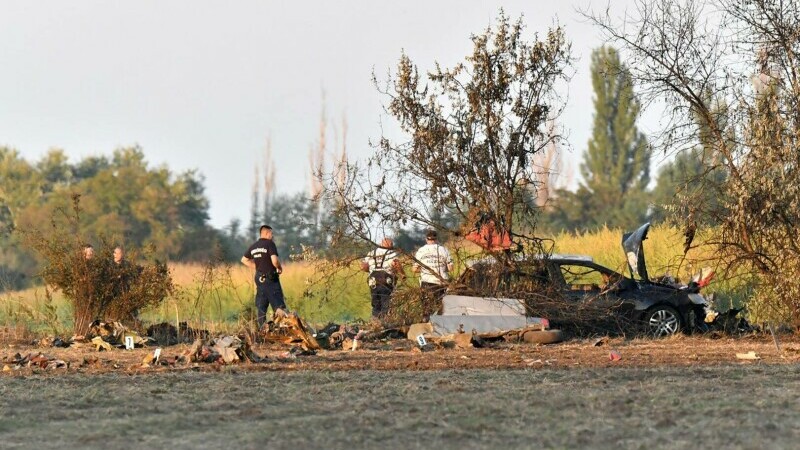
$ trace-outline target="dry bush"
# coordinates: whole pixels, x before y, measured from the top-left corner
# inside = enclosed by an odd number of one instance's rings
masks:
[[[75,194],[71,211],[59,210],[51,220],[50,227],[44,230],[34,229],[21,232],[25,244],[37,254],[41,261],[41,277],[52,288],[61,290],[72,306],[74,318],[74,334],[85,334],[92,322],[97,319],[108,321],[118,320],[129,324],[134,324],[140,311],[159,302],[172,291],[173,285],[166,264],[156,261],[134,264],[129,263],[115,264],[113,260],[114,246],[105,241],[98,247],[94,258],[87,260],[83,254],[84,243],[80,229],[80,196]]]

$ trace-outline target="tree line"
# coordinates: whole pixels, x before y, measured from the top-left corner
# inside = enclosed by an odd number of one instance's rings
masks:
[[[642,0],[639,14],[619,23],[607,16],[586,14],[620,50],[603,46],[592,54],[593,132],[580,165],[581,178],[575,191],[553,183],[553,150],[566,142],[556,122],[566,103],[560,88],[569,84],[573,58],[565,30],[557,25],[541,35],[526,36],[522,19],[513,21],[501,12],[496,26],[472,36],[473,50],[460,64],[421,72],[408,55],[401,55],[396,71],[386,80],[372,79],[386,100],[385,109],[400,127],[401,138],[380,137],[366,161],[340,160],[335,171],[327,174],[315,167],[321,183],[308,194],[255,196],[249,224],[233,221],[224,231],[209,227],[202,177],[194,171],[175,175],[165,168],[149,168],[140,148],[117,150],[111,158],[91,157],[72,165],[56,150],[32,165],[7,148],[0,151],[0,222],[4,231],[0,264],[7,273],[23,273],[28,256],[15,249],[12,230],[47,222],[55,210],[65,207],[73,190],[86,198],[84,217],[89,235],[111,234],[138,244],[154,244],[165,257],[190,260],[208,258],[213,246],[226,258],[237,257],[253,225],[263,220],[283,228],[281,254],[296,252],[305,244],[340,257],[336,243],[374,245],[383,234],[407,234],[409,246],[420,229],[434,228],[451,235],[467,235],[472,230],[491,230],[522,249],[539,250],[548,231],[615,227],[631,229],[646,220],[674,220],[684,225],[689,249],[695,229],[707,225],[727,271],[750,270],[763,281],[758,295],[782,316],[799,317],[797,213],[800,202],[797,157],[799,99],[800,5],[776,0],[730,1]],[[664,104],[664,125],[657,136],[645,136],[635,124],[644,103]],[[651,160],[658,150],[675,158],[652,179]],[[316,149],[325,149],[323,132]]]
[[[53,149],[36,162],[26,161],[16,150],[0,147],[0,233],[0,288],[15,288],[28,285],[37,273],[37,262],[29,248],[23,245],[20,233],[28,230],[47,229],[58,214],[69,214],[75,193],[80,196],[82,238],[88,243],[106,242],[135,247],[152,246],[158,258],[194,261],[206,259],[216,251],[225,252],[226,236],[208,225],[208,200],[205,195],[203,177],[196,170],[175,174],[166,167],[152,167],[147,163],[143,150],[138,147],[117,149],[111,156],[93,156],[71,163],[62,150]]]
[[[237,261],[256,234],[236,218],[222,229],[216,229],[209,224],[209,201],[206,195],[203,175],[194,170],[174,174],[167,166],[153,166],[147,162],[143,149],[139,147],[121,148],[114,151],[111,156],[90,156],[72,163],[61,149],[53,149],[36,161],[28,161],[16,150],[0,146],[0,286],[0,290],[21,288],[37,282],[44,255],[37,255],[22,236],[28,230],[48,230],[61,217],[72,217],[74,195],[79,195],[79,238],[96,246],[104,244],[153,249],[150,255],[163,261],[172,260],[188,262]],[[305,193],[273,195],[251,212],[251,222],[259,224],[266,222],[280,224],[281,236],[279,243],[281,255],[300,254],[304,248],[324,249],[330,220],[325,206]]]
[[[32,253],[24,248],[13,231],[48,224],[57,211],[68,209],[72,194],[81,194],[81,218],[84,236],[88,242],[117,242],[137,247],[152,246],[157,257],[199,263],[213,258],[234,262],[253,237],[260,223],[276,224],[280,229],[279,250],[282,255],[301,257],[305,248],[324,254],[337,233],[345,231],[336,221],[337,199],[322,194],[323,185],[313,180],[309,192],[275,193],[270,151],[262,180],[256,173],[249,221],[234,219],[223,229],[215,229],[208,222],[209,203],[206,196],[203,176],[195,170],[175,174],[165,166],[151,167],[140,147],[116,149],[111,156],[91,156],[72,163],[61,149],[53,149],[37,161],[27,161],[15,150],[0,146],[0,176],[4,181],[0,189],[0,274],[3,288],[18,288],[28,284],[36,273],[37,262]],[[537,200],[540,206],[539,227],[545,231],[588,230],[603,226],[632,228],[647,220],[662,220],[668,216],[663,206],[670,204],[677,189],[689,180],[702,174],[705,151],[702,146],[680,154],[662,169],[654,189],[650,190],[651,147],[636,125],[641,106],[633,91],[630,73],[613,48],[603,47],[593,51],[591,71],[595,95],[593,132],[580,166],[582,179],[576,191],[550,185],[547,198]],[[410,251],[424,242],[425,223],[397,221],[385,232],[394,236],[397,247]],[[318,159],[311,180],[324,179],[325,117],[324,111],[320,123],[320,139],[309,152]],[[448,209],[432,208],[431,222],[449,223],[449,228],[459,227],[459,218]],[[338,164],[347,164],[343,148]],[[477,160],[467,164],[481,165]]]

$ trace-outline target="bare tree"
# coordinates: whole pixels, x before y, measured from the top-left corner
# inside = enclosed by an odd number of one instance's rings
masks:
[[[496,231],[509,237],[516,248],[539,253],[542,243],[536,236],[536,193],[542,170],[533,160],[562,138],[547,127],[548,121],[558,117],[563,108],[563,100],[559,94],[559,83],[567,81],[571,63],[570,46],[561,27],[552,28],[542,37],[534,35],[527,39],[522,18],[512,22],[502,11],[494,28],[489,27],[482,33],[472,36],[473,50],[462,62],[448,69],[437,64],[425,77],[407,54],[402,54],[395,73],[383,82],[373,77],[378,89],[387,99],[386,112],[398,122],[401,137],[390,137],[388,131],[374,146],[375,152],[366,162],[348,164],[341,179],[328,183],[328,195],[341,199],[339,215],[346,224],[348,234],[362,242],[372,242],[400,227],[423,227],[437,229],[445,235],[463,235],[475,227],[480,218],[494,221]]]
[[[535,203],[538,208],[547,208],[555,196],[556,192],[560,186],[564,186],[564,180],[563,176],[561,155],[557,140],[551,140],[544,151],[534,156],[534,165],[537,169],[534,173],[535,178],[533,183],[534,189]],[[548,125],[548,132],[551,136],[556,134],[555,122],[551,120]]]
[[[641,0],[636,12],[616,21],[607,13],[586,13],[624,53],[640,92],[651,105],[660,101],[665,107],[666,126],[658,142],[664,152],[676,152],[701,143],[709,151],[705,161],[707,174],[723,168],[728,176],[721,181],[718,176],[703,179],[703,192],[713,191],[719,202],[699,204],[692,198],[682,198],[681,209],[687,220],[687,237],[691,242],[697,217],[710,216],[720,225],[712,230],[711,243],[718,246],[727,269],[753,270],[762,282],[751,306],[770,316],[800,324],[800,207],[800,60],[800,2],[786,0]]]
[[[275,165],[273,157],[271,137],[268,136],[265,149],[264,172],[264,195],[265,211],[268,210],[268,205],[275,195],[276,178],[275,171]]]

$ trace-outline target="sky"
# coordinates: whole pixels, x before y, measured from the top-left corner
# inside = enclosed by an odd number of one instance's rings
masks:
[[[204,176],[212,226],[222,228],[234,218],[248,220],[255,167],[263,165],[267,139],[271,141],[278,193],[293,193],[309,189],[309,148],[316,143],[323,104],[330,123],[328,147],[334,147],[334,130],[341,141],[341,120],[346,118],[348,158],[366,159],[372,151],[369,144],[395,125],[382,109],[384,99],[371,82],[373,72],[382,80],[393,70],[403,50],[425,72],[437,61],[451,67],[471,51],[470,36],[493,24],[501,7],[514,19],[523,13],[528,37],[545,33],[556,21],[565,27],[576,61],[561,125],[568,131],[570,148],[565,150],[566,171],[576,173],[592,127],[592,93],[589,70],[590,51],[604,43],[601,33],[578,14],[577,9],[604,10],[607,0],[543,1],[414,1],[390,2],[362,1],[109,1],[0,1],[0,145],[17,149],[24,158],[34,162],[52,148],[62,148],[73,162],[87,156],[111,154],[115,148],[139,145],[152,166],[165,164],[176,173],[196,169]],[[608,8],[617,17],[634,8],[632,0],[613,0]],[[646,133],[659,124],[646,115],[639,127]]]

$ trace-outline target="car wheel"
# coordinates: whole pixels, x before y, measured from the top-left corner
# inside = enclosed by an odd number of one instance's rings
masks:
[[[683,321],[681,316],[678,311],[671,307],[666,305],[658,305],[648,310],[645,316],[645,324],[647,328],[647,332],[653,336],[660,337],[677,334],[683,329]]]
[[[527,343],[544,344],[558,343],[565,339],[561,330],[552,330],[532,331],[534,330],[525,332],[522,336],[522,340]]]

